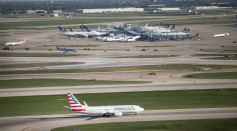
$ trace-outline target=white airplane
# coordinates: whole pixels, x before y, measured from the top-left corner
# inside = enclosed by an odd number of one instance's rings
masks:
[[[145,110],[141,107],[137,105],[122,105],[104,106],[88,106],[84,101],[84,105],[81,104],[72,93],[68,93],[68,97],[70,105],[70,107],[66,106],[63,107],[70,109],[74,112],[88,114],[100,115],[105,116],[122,116],[124,114],[135,114],[135,115]]]
[[[222,34],[214,34],[213,37],[220,37],[229,36],[231,34],[229,33],[224,33]]]
[[[174,32],[175,31],[174,28],[175,30],[175,25],[172,25],[174,26],[170,28],[159,26],[148,26],[147,24],[141,28],[145,31],[150,31],[158,33],[162,33],[165,32],[163,33],[170,32]]]
[[[127,38],[125,38],[126,43],[127,42],[133,42],[138,41],[136,40],[142,37],[139,35],[136,36]]]
[[[60,26],[58,26],[60,34],[63,35],[70,37],[76,37],[83,38],[88,37],[88,32],[76,32],[71,30],[70,32],[66,31],[65,27],[64,29]]]
[[[117,41],[124,42],[125,41],[125,37],[119,36],[113,36],[111,37],[102,37],[101,42],[119,42]]]
[[[22,40],[24,41],[16,42],[8,42],[4,45],[10,46],[14,46],[19,45],[26,43],[26,39]]]

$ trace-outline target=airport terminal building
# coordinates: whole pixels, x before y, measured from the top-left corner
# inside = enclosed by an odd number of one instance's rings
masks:
[[[111,8],[97,9],[77,9],[73,12],[78,13],[109,13],[124,12],[142,12],[145,10],[142,8],[128,7],[130,8]]]

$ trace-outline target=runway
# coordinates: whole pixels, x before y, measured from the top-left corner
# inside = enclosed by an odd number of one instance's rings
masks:
[[[46,66],[44,67],[50,70],[69,69],[81,69],[100,68],[119,67],[138,66],[151,65],[155,65],[160,66],[158,65],[177,64],[181,64],[179,63],[186,64],[191,64],[216,65],[220,65],[224,63],[225,65],[237,65],[237,61],[228,61],[228,63],[225,63],[226,61],[224,60],[210,60],[200,59],[201,57],[180,56],[178,57],[174,57],[174,58],[170,57],[162,58],[145,58],[147,59],[139,58],[104,58],[94,57],[88,58],[68,57],[59,58],[57,57],[49,57],[46,59],[43,57],[37,57],[39,58],[31,57],[12,57],[11,56],[10,61],[9,58],[0,57],[0,62],[3,62],[7,60],[9,61],[8,63],[15,64],[33,63],[60,62],[77,62],[86,63],[84,64],[65,65],[55,66]],[[39,67],[31,67],[27,68],[6,68],[0,69],[0,71],[6,71],[35,70],[39,70]],[[7,64],[7,63],[6,61],[5,64]]]
[[[140,114],[136,115],[131,114],[129,115],[125,115],[121,117],[112,117],[106,118],[99,116],[91,116],[79,114],[68,114],[52,115],[30,116],[16,117],[12,117],[0,118],[0,130],[5,131],[48,131],[54,128],[73,125],[94,124],[98,123],[119,122],[145,121],[155,121],[172,120],[176,120],[199,119],[203,119],[226,118],[237,118],[237,107],[232,107],[234,108],[208,108],[186,109],[182,109],[160,110],[149,110],[145,111]]]
[[[141,84],[121,85],[106,85],[86,86],[76,86],[56,87],[46,87],[26,88],[21,88],[5,89],[1,89],[0,92],[0,97],[23,96],[44,95],[48,95],[65,94],[69,92],[71,92],[75,94],[94,93],[100,93],[119,92],[123,92],[144,91],[151,91],[178,90],[188,90],[193,89],[191,90],[198,89],[214,89],[233,88],[237,88],[237,81],[235,80],[217,80],[219,81],[213,80],[210,80],[206,81],[185,81],[165,82],[155,83]]]

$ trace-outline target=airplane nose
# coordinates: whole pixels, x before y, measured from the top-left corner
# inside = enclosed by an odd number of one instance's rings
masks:
[[[141,111],[144,111],[144,108],[140,108]]]

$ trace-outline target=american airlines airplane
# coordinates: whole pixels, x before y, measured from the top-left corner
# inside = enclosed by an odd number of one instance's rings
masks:
[[[26,39],[22,40],[24,41],[16,42],[8,42],[4,45],[10,46],[14,46],[19,45],[26,43]]]
[[[105,116],[109,117],[110,116],[122,116],[124,114],[135,114],[135,115],[145,110],[141,107],[137,105],[120,105],[102,106],[88,106],[84,101],[84,105],[81,104],[72,93],[68,93],[68,97],[70,105],[70,107],[66,106],[63,107],[70,109],[74,112],[82,113],[87,114],[96,114]]]

